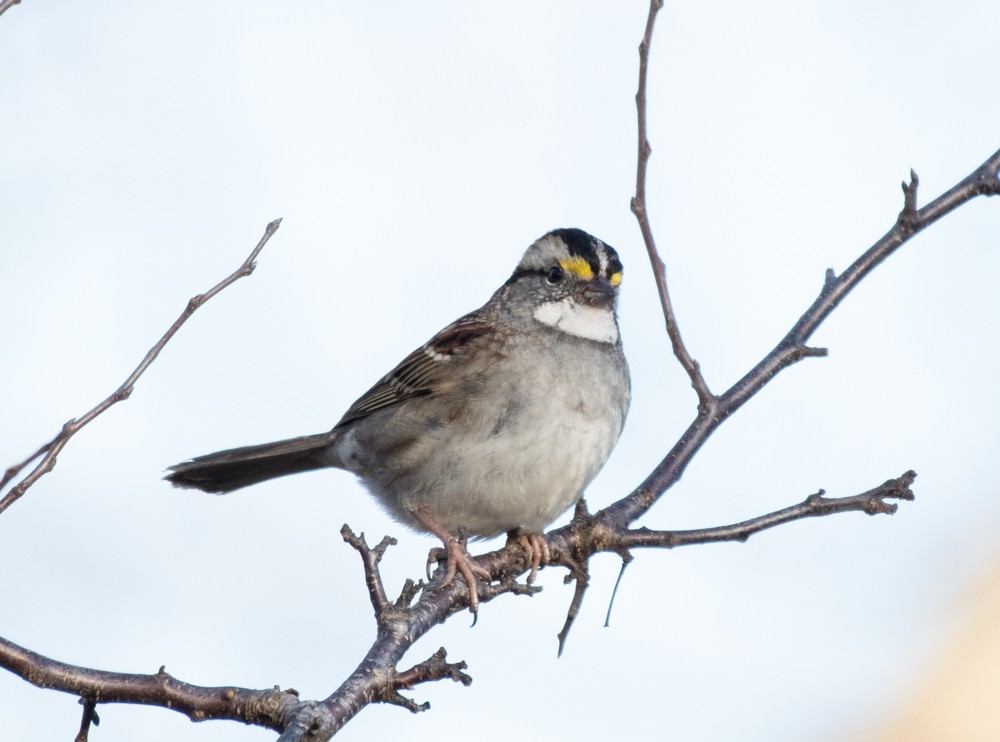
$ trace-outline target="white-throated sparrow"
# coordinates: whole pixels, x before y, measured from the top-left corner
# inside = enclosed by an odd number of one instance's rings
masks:
[[[532,559],[531,580],[550,555],[541,530],[577,501],[608,458],[619,437],[630,402],[630,377],[619,334],[615,307],[623,269],[615,250],[580,229],[557,229],[545,235],[529,247],[514,272],[483,307],[456,320],[407,357],[355,402],[330,432],[207,454],[170,467],[166,479],[176,485],[221,494],[279,476],[325,467],[343,468],[356,474],[394,518],[418,530],[430,532],[442,539],[448,554],[448,583],[459,570],[468,582],[472,611],[478,606],[476,576],[490,577],[471,560],[455,534],[486,538],[516,532]]]

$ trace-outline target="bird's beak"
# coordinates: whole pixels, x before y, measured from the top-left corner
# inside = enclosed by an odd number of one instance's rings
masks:
[[[608,280],[601,278],[594,278],[583,284],[579,296],[580,300],[586,305],[596,307],[606,307],[611,306],[614,302],[616,295],[615,289]]]

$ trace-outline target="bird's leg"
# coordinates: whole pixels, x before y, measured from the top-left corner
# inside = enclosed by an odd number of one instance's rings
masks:
[[[551,558],[550,550],[546,539],[542,533],[527,533],[516,530],[508,533],[508,542],[516,539],[517,543],[523,548],[529,558],[531,567],[527,580],[528,585],[535,581],[539,568],[548,564]]]
[[[479,602],[478,598],[477,576],[489,581],[492,577],[487,570],[474,563],[463,544],[443,527],[435,516],[422,506],[411,512],[424,527],[440,539],[444,546],[447,557],[447,572],[442,587],[451,584],[456,572],[460,573],[468,585],[470,596],[470,611],[477,615]]]

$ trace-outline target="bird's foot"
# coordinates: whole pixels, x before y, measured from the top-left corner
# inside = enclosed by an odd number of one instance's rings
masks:
[[[534,584],[539,568],[546,565],[552,560],[547,540],[542,533],[524,533],[515,531],[510,534],[508,541],[516,539],[517,543],[524,549],[530,561],[530,570],[527,580],[527,584]]]
[[[438,549],[431,550],[428,562],[437,561],[442,555],[446,558],[447,570],[441,587],[450,586],[456,574],[461,574],[465,580],[469,590],[469,607],[474,616],[478,614],[479,599],[477,577],[489,582],[491,578],[490,572],[473,561],[466,548],[464,539],[460,540],[452,535],[440,525],[439,520],[423,508],[419,508],[413,513],[423,525],[440,539],[444,547],[443,551]]]

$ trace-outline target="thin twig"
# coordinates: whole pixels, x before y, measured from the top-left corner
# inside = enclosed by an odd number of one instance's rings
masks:
[[[472,678],[464,672],[467,666],[466,662],[450,663],[446,662],[447,654],[445,648],[441,647],[431,657],[408,670],[396,673],[390,673],[386,682],[376,690],[375,701],[399,705],[415,713],[429,710],[430,706],[429,702],[418,703],[401,695],[398,691],[412,689],[415,685],[444,679],[450,679],[467,687],[472,683]]]
[[[35,482],[54,468],[58,455],[72,437],[84,427],[115,404],[129,398],[137,381],[154,361],[169,341],[199,307],[240,278],[251,275],[255,267],[255,260],[268,241],[280,225],[282,219],[276,219],[267,225],[264,234],[246,259],[237,270],[204,293],[191,298],[179,317],[149,351],[131,374],[115,391],[80,418],[68,421],[53,439],[39,448],[31,457],[9,468],[5,474],[2,484],[4,486],[14,479],[21,471],[39,456],[44,456],[33,470],[6,493],[0,501],[0,514],[20,498]]]
[[[584,598],[589,585],[589,575],[588,568],[589,562],[585,562],[575,570],[571,571],[567,578],[575,581],[574,595],[568,608],[563,627],[557,635],[558,645],[557,656],[562,657],[568,635],[578,616]]]
[[[629,564],[633,561],[634,558],[629,551],[622,551],[622,563],[612,591],[605,619],[604,627],[610,627],[610,618],[617,595],[626,570]]]
[[[891,229],[839,276],[828,270],[819,296],[769,354],[722,395],[717,396],[714,410],[702,410],[656,468],[632,493],[596,515],[610,527],[624,527],[645,513],[682,475],[687,465],[712,433],[730,416],[785,369],[804,358],[825,355],[825,349],[809,347],[806,343],[820,325],[860,281],[881,264],[902,245],[942,217],[977,196],[1000,194],[1000,151],[997,151],[960,182],[923,208],[916,209],[916,181],[905,187],[904,208]]]
[[[560,563],[570,569],[564,581],[567,585],[570,581],[575,581],[574,595],[568,608],[563,627],[557,635],[558,643],[557,656],[561,657],[570,631],[575,622],[590,584],[589,559],[598,547],[594,535],[594,517],[590,514],[585,498],[581,498],[577,502],[572,520],[567,528],[570,538],[560,541],[560,547],[554,551],[560,556]]]
[[[699,409],[708,409],[714,404],[714,398],[700,370],[699,364],[690,355],[682,339],[668,290],[665,265],[657,249],[650,224],[646,199],[646,185],[648,161],[651,154],[651,148],[647,133],[647,110],[646,99],[649,53],[656,16],[663,4],[663,0],[651,0],[644,35],[639,47],[639,79],[636,100],[638,142],[636,192],[631,201],[631,209],[637,219],[647,251],[658,292],[669,338],[675,355],[688,375],[699,399]]]
[[[80,730],[75,738],[75,742],[88,742],[91,725],[96,726],[100,725],[100,719],[96,711],[96,703],[91,699],[81,698],[80,702],[83,708]]]
[[[913,500],[915,496],[911,488],[916,476],[915,472],[909,471],[899,477],[886,482],[866,492],[853,496],[838,498],[826,498],[823,490],[810,496],[800,503],[771,513],[731,525],[702,529],[671,531],[656,531],[644,528],[615,533],[618,548],[655,547],[671,547],[725,541],[736,541],[745,542],[750,536],[766,529],[801,519],[855,511],[871,515],[896,513],[897,505],[886,500]]]
[[[22,0],[3,0],[0,3],[0,16],[9,9],[15,5],[19,4]]]
[[[389,536],[385,536],[380,543],[373,548],[368,546],[363,533],[359,536],[354,533],[346,523],[341,530],[341,535],[346,542],[358,551],[362,558],[365,577],[370,599],[374,610],[377,621],[381,621],[389,610],[396,606],[389,600],[386,594],[379,569],[379,564],[389,546],[397,545],[397,540]]]
[[[9,467],[2,478],[0,478],[0,491],[27,466],[33,461],[48,451],[53,444],[53,440],[44,444],[27,458],[20,462]]]

